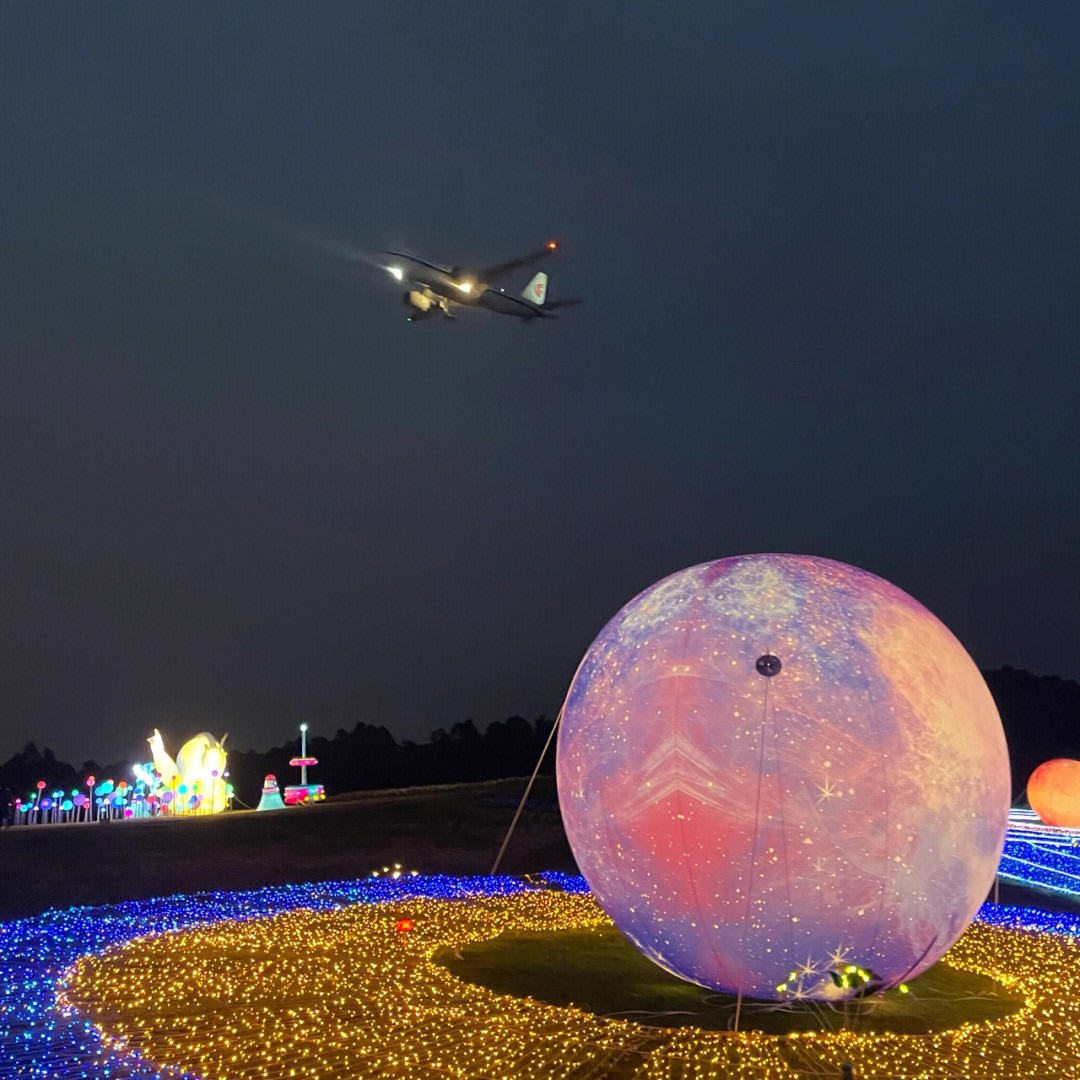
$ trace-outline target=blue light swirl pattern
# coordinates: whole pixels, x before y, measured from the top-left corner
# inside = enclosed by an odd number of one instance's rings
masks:
[[[1001,881],[1036,889],[1080,901],[1080,829],[1044,825],[1032,811],[1025,809],[1013,809],[1010,814],[1005,846],[999,865],[998,876]]]
[[[162,1072],[131,1054],[119,1055],[102,1045],[89,1022],[65,1017],[55,1006],[57,978],[79,956],[100,952],[133,938],[227,920],[263,918],[299,908],[328,910],[352,904],[390,902],[415,897],[451,900],[481,895],[512,895],[535,887],[515,877],[433,877],[374,879],[272,887],[250,892],[211,892],[88,908],[72,908],[0,925],[0,1079],[51,1080],[158,1080]],[[169,1080],[197,1080],[187,1074],[170,1073]]]

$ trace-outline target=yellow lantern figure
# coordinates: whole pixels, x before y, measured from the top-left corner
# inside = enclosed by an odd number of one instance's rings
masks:
[[[228,802],[227,787],[224,777],[226,765],[225,736],[218,740],[208,733],[200,733],[182,746],[174,761],[165,750],[161,733],[156,729],[148,740],[155,767],[165,787],[176,791],[181,784],[189,791],[197,791],[200,797],[200,808],[203,812],[216,813],[226,808]]]

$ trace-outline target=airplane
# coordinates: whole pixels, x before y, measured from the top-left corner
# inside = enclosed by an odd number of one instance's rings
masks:
[[[394,261],[384,267],[396,280],[408,284],[402,301],[409,309],[407,320],[413,322],[438,314],[449,320],[455,320],[454,308],[473,306],[520,318],[524,321],[555,317],[554,310],[581,303],[580,299],[547,300],[548,274],[538,271],[519,296],[493,284],[513,271],[528,267],[552,255],[558,248],[556,241],[548,241],[542,249],[471,273],[460,266],[443,266],[400,251],[383,252]]]

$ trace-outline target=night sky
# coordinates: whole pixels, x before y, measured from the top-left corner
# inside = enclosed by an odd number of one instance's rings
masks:
[[[582,653],[618,607],[662,576],[699,562],[754,551],[800,552],[848,561],[893,581],[940,616],[984,669],[1009,664],[1043,674],[1080,677],[1080,374],[1080,24],[1074,2],[900,2],[324,4],[61,3],[5,3],[0,48],[0,499],[0,761],[31,739],[71,761],[140,756],[155,724],[171,745],[206,727],[238,749],[284,743],[304,718],[324,735],[362,720],[420,740],[438,726],[556,713]],[[437,261],[483,266],[536,248],[551,236],[566,243],[549,265],[551,297],[585,297],[559,319],[526,324],[494,315],[408,325],[395,281],[333,252],[403,247]]]

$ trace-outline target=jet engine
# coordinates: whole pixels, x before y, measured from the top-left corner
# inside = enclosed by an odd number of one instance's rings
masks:
[[[438,311],[442,314],[443,318],[451,321],[454,317],[450,310],[450,306],[445,297],[441,296],[425,286],[424,288],[411,290],[404,295],[403,301],[410,311],[407,317],[407,321],[413,321],[433,315]]]
[[[433,298],[418,290],[411,290],[404,295],[403,301],[405,305],[413,307],[424,313],[429,312],[434,303]]]

